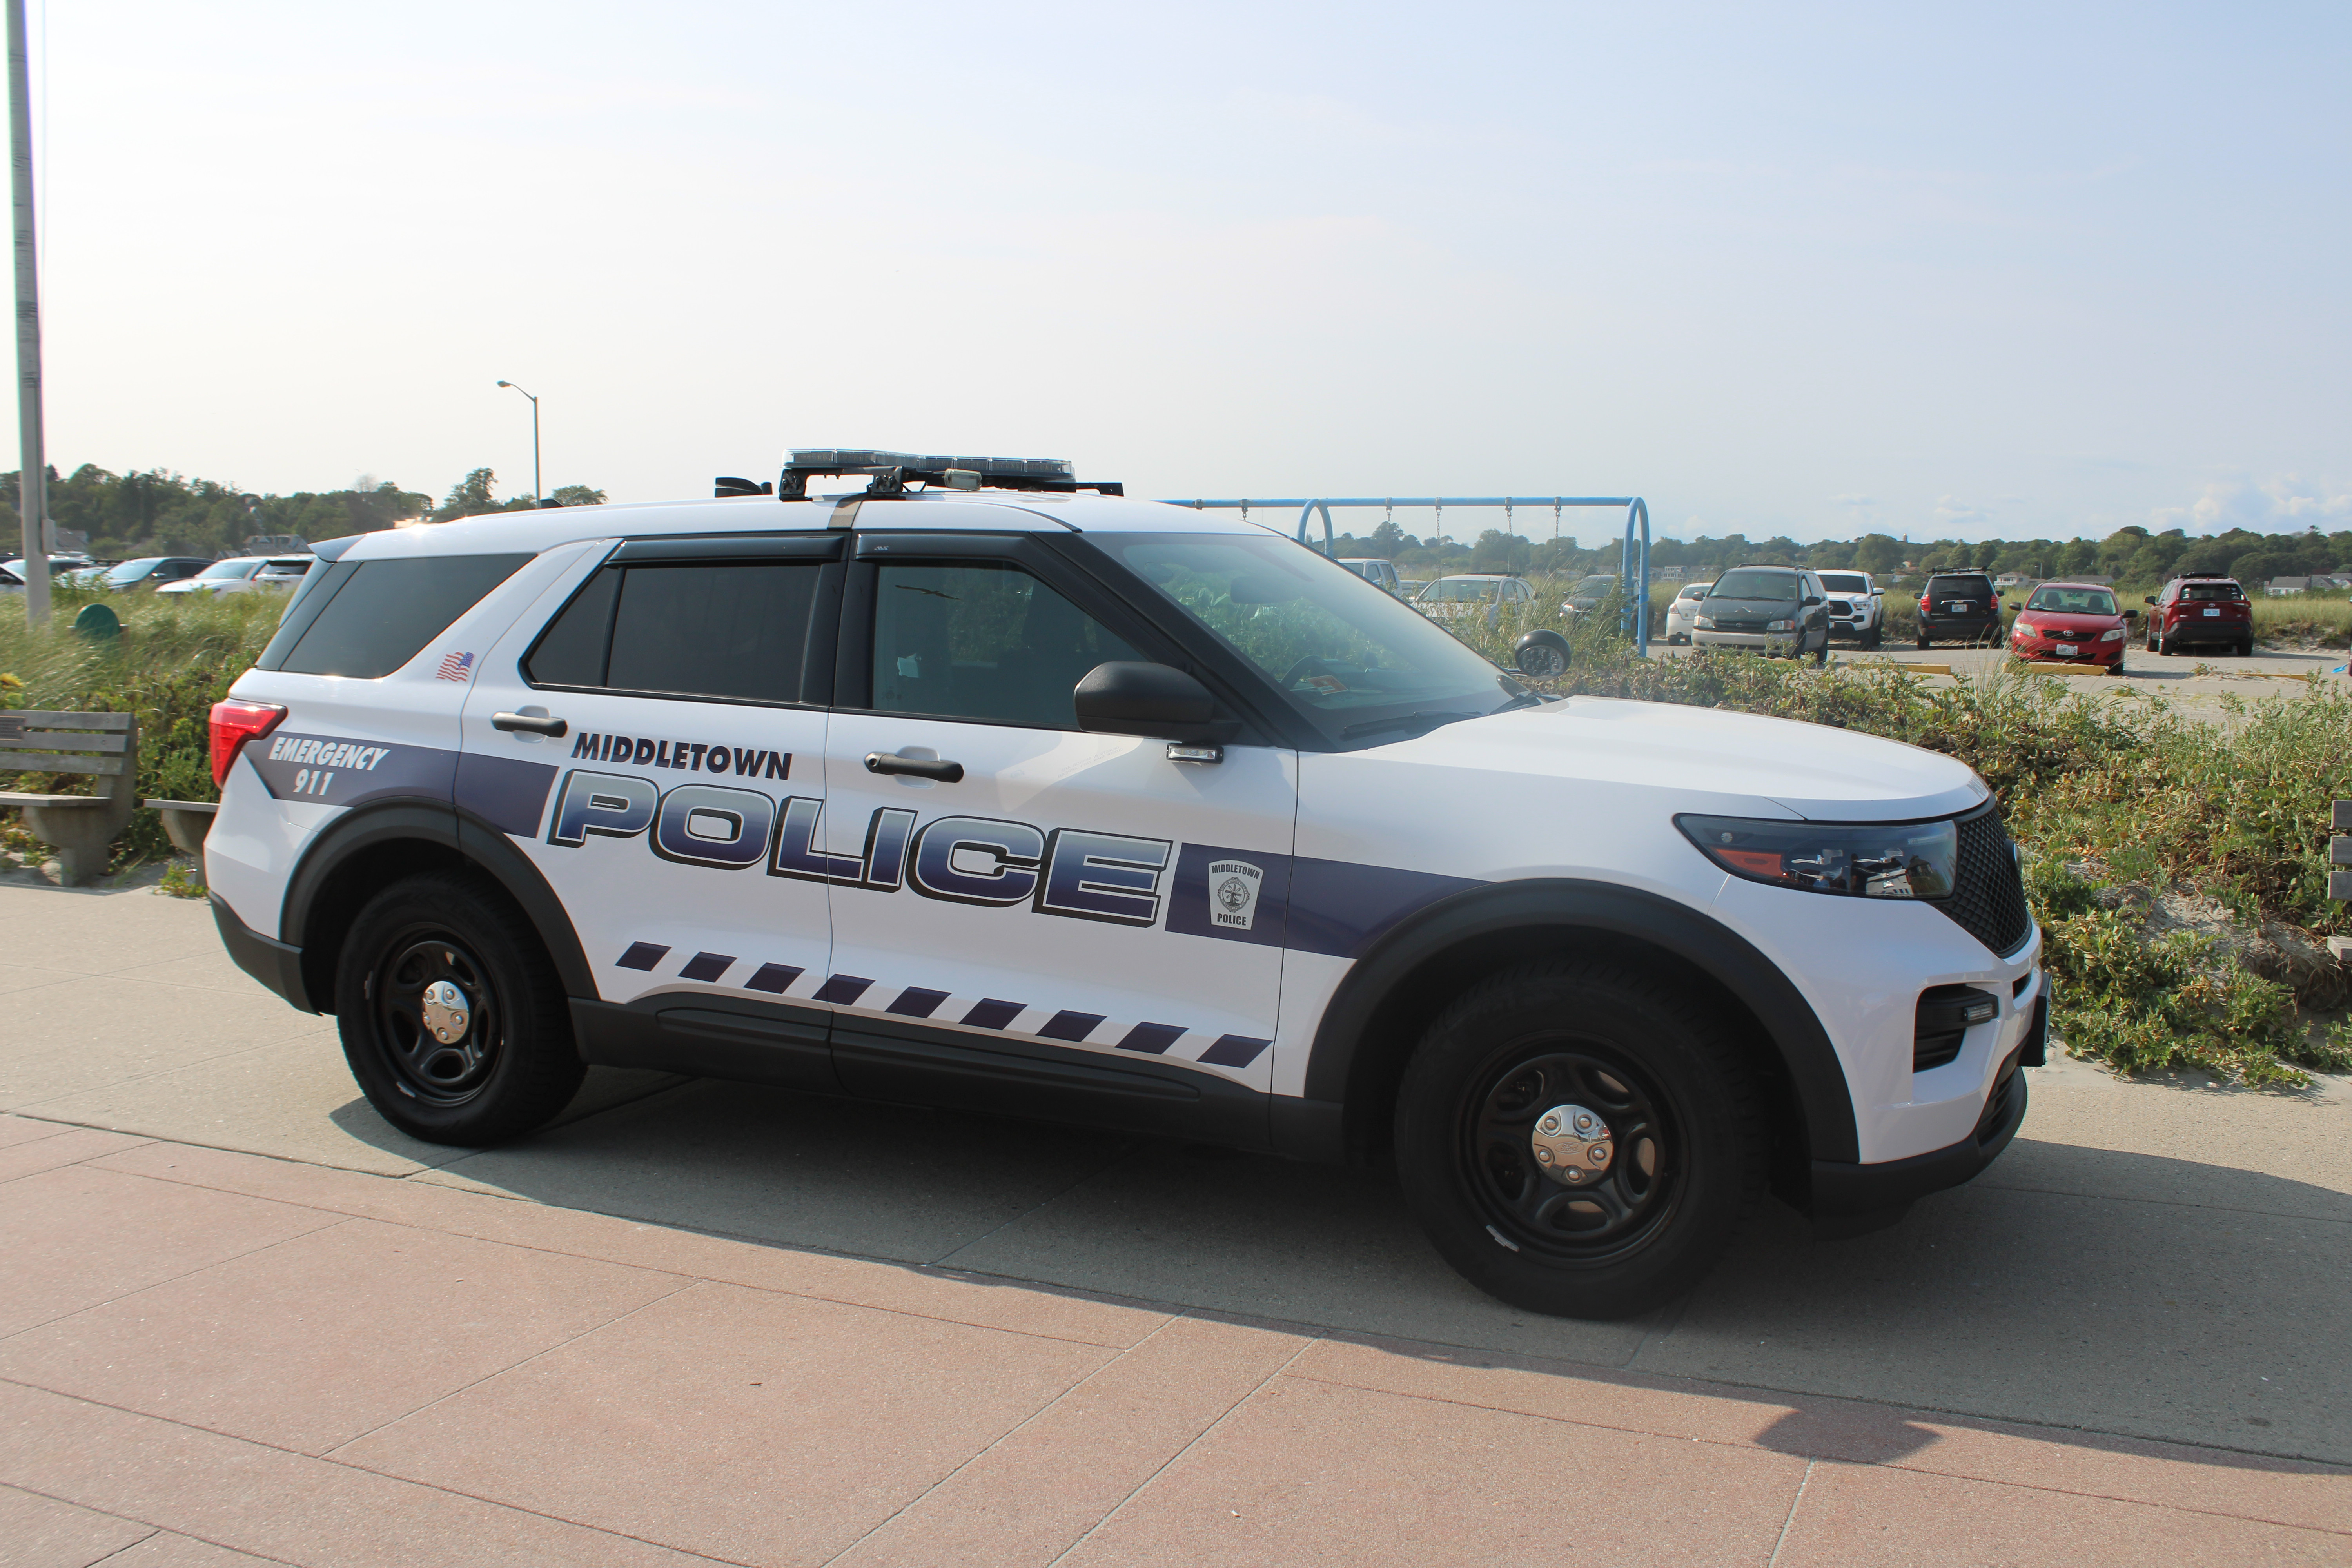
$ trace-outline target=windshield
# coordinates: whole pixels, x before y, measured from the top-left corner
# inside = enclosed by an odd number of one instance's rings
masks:
[[[215,563],[197,575],[205,579],[242,579],[251,575],[259,563],[250,560],[227,560]]]
[[[2068,614],[2112,616],[2116,614],[2116,603],[2112,594],[2106,590],[2093,588],[2043,587],[2034,592],[2026,607],[2030,610]]]
[[[1610,575],[1591,575],[1580,580],[1570,591],[1570,596],[1595,597],[1603,596],[1614,587],[1615,578]]]
[[[1408,605],[1312,550],[1273,536],[1103,533],[1088,537],[1275,682],[1288,700],[1332,740],[1348,744],[1380,744],[1451,719],[1479,716],[1533,698],[1519,683]]]
[[[1495,597],[1498,585],[1496,582],[1466,578],[1446,578],[1430,584],[1419,596],[1426,600],[1452,602],[1486,602]]]
[[[1840,573],[1821,573],[1820,579],[1826,588],[1833,592],[1847,593],[1862,593],[1867,591],[1867,580],[1863,574]]]
[[[1800,579],[1791,572],[1742,569],[1727,573],[1714,585],[1711,595],[1728,598],[1791,601],[1799,598]]]
[[[146,558],[123,563],[106,572],[103,581],[116,585],[138,580],[162,563],[162,558]]]

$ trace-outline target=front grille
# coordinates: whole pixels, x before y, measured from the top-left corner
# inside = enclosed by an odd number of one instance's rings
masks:
[[[1832,599],[1827,602],[1827,607],[1832,616],[1843,616],[1853,615],[1852,604],[1846,600]]]
[[[1955,889],[1951,896],[1931,903],[1995,953],[2007,958],[2021,949],[2031,935],[2032,926],[2016,858],[1995,807],[1990,804],[1958,821],[1958,850]]]

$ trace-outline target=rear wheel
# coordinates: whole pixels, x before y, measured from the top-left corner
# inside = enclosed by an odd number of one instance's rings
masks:
[[[1916,635],[1916,648],[1923,650],[1927,649],[1931,645],[1931,637],[1923,630]]]
[[[1723,1025],[1680,989],[1610,964],[1571,963],[1515,970],[1480,985],[1451,1006],[1421,1041],[1401,1084],[1395,1126],[1398,1171],[1408,1205],[1439,1253],[1472,1283],[1514,1307],[1580,1318],[1619,1318],[1646,1310],[1693,1287],[1720,1255],[1763,1189],[1766,1131],[1749,1075]]]
[[[2235,646],[2235,656],[2242,658],[2250,657],[2252,650],[2252,645],[2250,641],[2242,641]]]
[[[335,992],[341,1037],[354,1078],[374,1108],[402,1131],[428,1142],[481,1146],[520,1135],[553,1118],[571,1099],[585,1073],[573,1045],[562,984],[528,921],[496,893],[470,878],[434,873],[395,882],[363,906],[342,946]]]

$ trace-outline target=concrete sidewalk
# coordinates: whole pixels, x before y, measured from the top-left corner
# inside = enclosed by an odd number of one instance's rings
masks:
[[[1695,1296],[1643,1322],[1601,1326],[1526,1317],[1468,1290],[1427,1252],[1383,1184],[1247,1156],[635,1075],[598,1075],[564,1126],[517,1147],[473,1154],[401,1140],[356,1098],[325,1021],[293,1014],[226,964],[199,903],[0,886],[0,1563],[603,1563],[708,1559],[747,1563],[1480,1563],[1541,1552],[1619,1563],[2352,1562],[2352,1376],[2342,1346],[2352,1242],[2352,1099],[2120,1083],[2081,1065],[2040,1071],[2024,1137],[1990,1173],[1882,1236],[1822,1246],[1774,1208]]]

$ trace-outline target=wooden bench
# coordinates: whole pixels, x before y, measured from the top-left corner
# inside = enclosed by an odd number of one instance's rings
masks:
[[[20,807],[29,832],[56,849],[66,885],[83,885],[99,878],[106,868],[112,841],[128,824],[139,800],[135,793],[138,751],[137,721],[131,714],[20,710],[0,712],[0,772],[68,773],[95,775],[96,793],[87,795],[0,792],[0,808]]]

